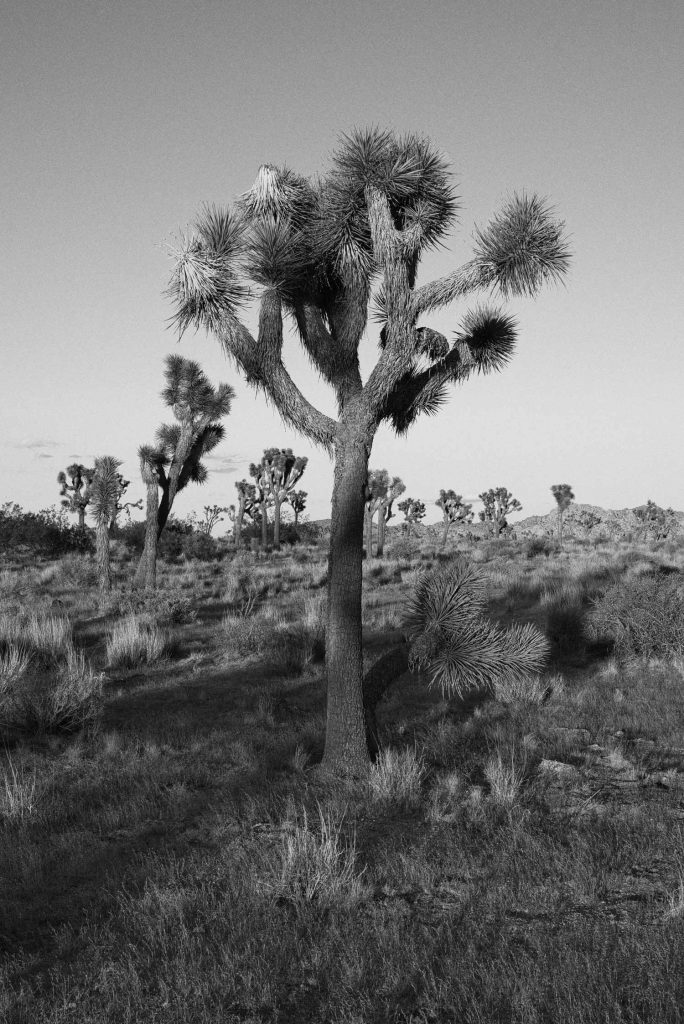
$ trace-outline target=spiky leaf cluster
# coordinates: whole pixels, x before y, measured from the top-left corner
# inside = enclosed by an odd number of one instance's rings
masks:
[[[559,510],[562,513],[568,509],[575,497],[570,485],[566,484],[551,485],[551,490]]]
[[[115,518],[121,493],[121,477],[117,470],[122,462],[111,456],[104,456],[95,460],[94,472],[91,487],[89,511],[96,523],[109,525]]]
[[[436,572],[422,573],[408,602],[404,619],[404,628],[410,645],[409,662],[413,670],[423,670],[429,674],[431,684],[440,687],[445,696],[462,695],[472,689],[492,689],[496,683],[505,679],[521,679],[542,670],[549,653],[549,645],[544,635],[531,624],[504,629],[493,624],[483,616],[486,580],[480,569],[461,559],[451,565]]]

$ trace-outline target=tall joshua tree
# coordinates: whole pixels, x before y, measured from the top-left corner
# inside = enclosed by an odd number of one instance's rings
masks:
[[[421,413],[435,413],[444,400],[449,384],[503,367],[512,355],[516,332],[513,318],[496,307],[480,306],[466,313],[452,340],[421,323],[422,317],[478,290],[497,290],[503,295],[535,294],[546,281],[560,279],[570,259],[561,226],[538,197],[514,196],[487,227],[476,231],[473,258],[441,279],[418,286],[417,273],[422,253],[444,240],[455,218],[457,204],[447,163],[426,139],[370,128],[342,137],[327,175],[309,180],[283,167],[263,164],[252,188],[230,209],[205,208],[177,252],[170,288],[180,332],[192,325],[211,331],[254,386],[262,389],[286,422],[334,455],[329,564],[328,627],[326,632],[327,724],[323,768],[335,773],[366,773],[369,761],[362,706],[363,683],[361,609],[363,526],[368,462],[376,432],[385,420],[403,434]],[[296,387],[283,362],[284,318],[291,317],[306,353],[337,398],[338,415],[335,420],[315,408]],[[379,351],[376,364],[364,383],[360,374],[358,350],[366,328],[374,278]],[[258,285],[259,323],[254,337],[239,316]]]
[[[146,541],[135,581],[153,588],[155,584],[157,543],[168,520],[176,495],[191,482],[203,484],[209,472],[201,461],[202,456],[216,447],[224,437],[224,429],[218,421],[230,412],[234,391],[230,385],[220,383],[215,390],[197,363],[176,355],[169,355],[165,361],[166,386],[162,393],[163,400],[172,410],[177,423],[169,425],[164,424],[157,430],[155,446],[142,446],[139,451],[142,478],[147,488]],[[156,537],[151,537],[156,519]]]
[[[85,527],[85,516],[87,507],[90,501],[91,487],[95,468],[88,468],[81,464],[74,463],[67,467],[66,472],[60,471],[56,480],[60,485],[60,494],[63,498],[61,505],[70,511],[78,514],[78,526],[82,531]]]
[[[393,503],[406,489],[405,485],[401,479],[395,476],[391,479],[378,514],[378,525],[377,558],[383,557],[385,539],[386,525],[393,515]]]
[[[472,522],[473,518],[472,505],[464,502],[463,498],[452,489],[447,490],[441,489],[438,500],[434,503],[442,510],[444,526],[442,545],[446,545],[449,529],[452,524],[464,524]]]
[[[91,483],[89,509],[91,515],[94,519],[96,531],[96,558],[99,588],[102,600],[111,589],[111,575],[109,533],[111,525],[115,518],[121,492],[121,476],[117,471],[121,461],[109,456],[96,459]]]
[[[566,484],[551,485],[551,490],[557,505],[558,521],[558,533],[559,543],[562,548],[563,536],[564,514],[570,506],[575,497],[570,485]]]
[[[282,504],[288,501],[288,497],[305,471],[308,460],[306,457],[295,457],[291,449],[270,448],[265,450],[261,462],[261,472],[260,477],[265,487],[267,495],[274,508],[274,549],[280,550],[280,536],[281,510]]]
[[[483,503],[484,508],[478,514],[481,521],[486,524],[496,540],[500,537],[501,533],[508,525],[507,518],[511,513],[522,510],[522,504],[504,487],[499,487],[480,494],[479,498]]]

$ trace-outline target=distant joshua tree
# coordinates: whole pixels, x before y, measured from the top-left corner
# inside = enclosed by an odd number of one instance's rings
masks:
[[[388,488],[378,512],[378,525],[377,558],[383,557],[386,529],[386,525],[393,516],[393,503],[401,494],[405,492],[406,488],[401,478],[395,476],[391,478]]]
[[[559,544],[562,548],[563,538],[564,514],[570,506],[575,496],[569,484],[559,484],[550,486],[557,505],[558,515],[558,534]]]
[[[522,505],[504,486],[480,494],[479,499],[483,502],[484,510],[478,513],[480,520],[487,525],[494,537],[498,539],[502,531],[508,527],[507,517],[514,512],[522,510]]]
[[[365,508],[364,515],[366,559],[370,559],[372,555],[373,520],[376,514],[383,506],[389,486],[389,474],[386,469],[368,471],[365,493]]]
[[[117,471],[121,461],[109,456],[96,459],[90,486],[89,512],[95,521],[96,539],[96,558],[99,588],[102,601],[111,588],[111,573],[109,535],[110,527],[115,517],[121,490],[121,477]]]
[[[280,549],[281,508],[283,503],[288,502],[290,494],[305,471],[308,461],[307,457],[295,457],[291,449],[270,448],[265,450],[260,465],[259,481],[264,486],[267,501],[274,506],[274,532],[273,543],[276,550]]]
[[[237,509],[232,505],[233,513],[231,517],[233,522],[233,532],[235,547],[239,548],[242,543],[242,533],[244,517],[248,516],[255,522],[256,512],[259,502],[259,494],[256,486],[245,479],[235,483],[238,495]]]
[[[410,497],[397,504],[398,509],[404,513],[404,526],[408,535],[411,535],[414,526],[418,524],[425,516],[426,512],[426,508],[424,503],[418,499],[410,498]]]
[[[442,511],[444,526],[442,541],[442,546],[446,545],[449,530],[452,524],[468,524],[472,522],[473,518],[472,505],[463,501],[463,497],[452,489],[447,490],[441,489],[438,499],[435,503]]]
[[[60,485],[60,494],[63,498],[61,505],[67,510],[78,514],[78,526],[81,530],[85,529],[85,518],[86,510],[90,500],[91,487],[95,468],[88,468],[81,464],[74,463],[67,467],[66,472],[60,471],[57,477],[57,481]]]
[[[206,208],[177,251],[169,293],[176,303],[175,319],[181,332],[191,326],[212,331],[252,386],[261,389],[287,423],[334,456],[326,643],[327,711],[324,770],[336,775],[364,775],[370,763],[363,721],[362,566],[365,487],[374,436],[385,421],[404,434],[419,416],[437,412],[450,384],[502,368],[512,356],[516,333],[514,319],[498,307],[468,309],[450,340],[423,322],[430,314],[478,292],[497,290],[504,297],[536,294],[544,284],[564,276],[570,259],[562,225],[537,196],[515,195],[488,225],[476,231],[473,257],[438,280],[418,285],[418,267],[424,253],[445,240],[459,207],[446,160],[426,138],[373,128],[343,136],[327,173],[309,180],[285,167],[262,164],[253,187],[231,209]],[[338,417],[330,417],[311,404],[295,384],[284,363],[284,324],[292,320],[309,359],[334,392]],[[366,380],[360,375],[359,348],[367,329],[371,301],[378,324],[378,357]],[[258,332],[250,333],[241,314],[257,285],[259,292]]]
[[[216,447],[224,437],[224,427],[217,421],[229,414],[234,394],[231,385],[221,384],[215,390],[197,363],[173,354],[165,359],[166,386],[162,393],[163,400],[172,410],[177,423],[161,426],[156,433],[156,446],[142,446],[139,450],[142,477],[147,489],[147,506],[145,546],[135,581],[153,589],[156,582],[156,561],[157,543],[169,517],[176,495],[191,482],[202,484],[207,478],[207,469],[201,461],[202,456]]]
[[[203,533],[210,535],[213,528],[218,523],[223,521],[222,514],[229,512],[229,508],[215,505],[203,507],[203,514],[204,518],[198,522],[198,530]]]
[[[287,499],[292,509],[294,516],[294,526],[296,531],[299,523],[299,517],[304,511],[306,507],[308,492],[301,490],[292,491],[288,495]]]

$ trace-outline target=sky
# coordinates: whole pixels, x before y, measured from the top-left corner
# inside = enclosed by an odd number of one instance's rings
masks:
[[[167,323],[173,310],[164,294],[171,268],[168,248],[208,201],[226,205],[251,186],[261,163],[287,164],[304,175],[324,174],[340,133],[372,124],[426,135],[449,159],[462,209],[446,248],[425,257],[419,284],[468,260],[475,226],[483,226],[515,190],[547,196],[566,223],[574,259],[565,284],[507,304],[520,325],[517,353],[504,372],[456,387],[439,415],[421,419],[403,439],[383,426],[375,439],[370,465],[403,477],[408,495],[423,499],[434,522],[439,488],[453,488],[470,500],[491,487],[506,486],[523,503],[522,517],[552,509],[551,484],[568,482],[580,502],[618,509],[651,500],[684,509],[682,290],[683,218],[684,9],[679,0],[471,0],[49,0],[9,0],[0,21],[0,217],[0,500],[35,510],[60,503],[56,475],[70,463],[110,453],[122,460],[131,498],[143,497],[136,451],[170,415],[161,400],[164,356],[173,352],[198,360],[212,382],[228,381],[237,391],[223,442],[208,461],[209,479],[203,487],[189,486],[176,500],[178,514],[235,501],[235,485],[266,447],[289,447],[310,460],[299,486],[309,492],[307,513],[312,520],[329,516],[333,469],[328,456],[281,423],[278,414],[248,388],[213,337],[189,331],[180,342]],[[335,404],[292,338],[286,347],[288,369],[308,398],[327,413]],[[428,321],[451,338],[469,305],[458,303]],[[372,324],[362,347],[362,370],[370,372],[378,349]]]

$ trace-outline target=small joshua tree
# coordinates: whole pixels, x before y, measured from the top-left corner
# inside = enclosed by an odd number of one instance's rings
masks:
[[[162,393],[163,400],[172,410],[177,423],[169,425],[163,424],[157,431],[155,446],[142,446],[139,450],[142,477],[147,489],[146,541],[136,580],[154,589],[156,578],[156,559],[157,543],[168,520],[176,495],[190,483],[204,483],[209,473],[201,460],[202,456],[216,447],[224,437],[224,429],[218,421],[230,412],[234,392],[230,385],[220,384],[215,390],[197,363],[173,354],[165,359],[166,386]],[[156,518],[156,538],[152,540],[152,524]],[[154,484],[162,493],[160,499]]]
[[[405,485],[401,479],[395,476],[391,478],[388,488],[378,512],[378,530],[377,553],[378,558],[382,557],[384,553],[384,549],[386,525],[393,516],[393,503],[406,489]]]
[[[473,519],[472,505],[463,501],[463,498],[452,489],[447,490],[441,489],[438,500],[434,503],[442,510],[444,526],[442,545],[446,545],[449,529],[453,523],[463,525],[471,523]]]
[[[81,530],[85,529],[85,516],[90,497],[91,488],[94,472],[94,468],[87,468],[81,464],[74,463],[67,467],[66,472],[62,471],[58,474],[57,481],[60,485],[60,494],[63,498],[61,505],[67,510],[78,514],[78,526]]]
[[[292,509],[294,516],[294,526],[296,531],[299,523],[299,517],[304,511],[306,507],[308,492],[301,490],[293,490],[288,495],[287,499]]]
[[[563,538],[564,514],[570,506],[575,497],[570,485],[566,484],[551,485],[551,490],[557,504],[558,524],[558,534],[559,544],[562,548]]]
[[[117,506],[121,492],[121,476],[117,471],[121,461],[109,456],[96,459],[90,487],[89,511],[95,522],[96,536],[96,558],[99,588],[102,601],[111,589],[111,573],[109,535],[111,525],[116,515]]]
[[[259,479],[265,488],[266,500],[274,506],[274,548],[279,551],[280,547],[281,508],[283,503],[287,502],[290,494],[305,471],[308,460],[306,457],[295,457],[291,449],[270,448],[265,450],[261,461]]]
[[[240,548],[242,541],[243,518],[247,515],[254,521],[259,499],[257,487],[245,479],[235,483],[238,496],[238,504],[232,517],[235,548]]]
[[[404,527],[408,535],[411,535],[414,526],[418,524],[425,516],[426,512],[425,504],[420,500],[409,497],[398,504],[398,509],[404,513]]]
[[[249,464],[249,473],[254,481],[253,487],[255,488],[256,499],[255,503],[258,510],[258,517],[261,528],[261,547],[265,551],[268,544],[268,509],[272,501],[270,496],[266,469],[263,462]]]
[[[204,506],[203,511],[204,519],[198,522],[198,531],[210,535],[212,530],[216,524],[223,521],[223,513],[229,513],[229,507],[221,507],[215,504],[211,506]]]
[[[508,527],[507,517],[512,513],[522,510],[522,505],[504,486],[480,494],[479,498],[483,503],[484,507],[482,511],[478,513],[480,520],[487,525],[493,536],[498,540],[502,531]]]

